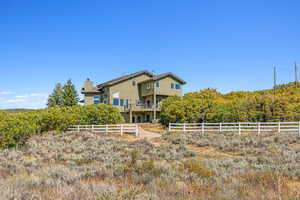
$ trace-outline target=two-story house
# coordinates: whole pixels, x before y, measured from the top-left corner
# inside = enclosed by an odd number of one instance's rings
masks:
[[[123,76],[100,84],[95,87],[93,86],[93,82],[88,79],[84,82],[84,86],[80,92],[86,96],[82,102],[86,105],[105,103],[111,104],[118,107],[123,115],[126,122],[135,123],[156,121],[159,117],[161,109],[161,101],[165,98],[171,96],[182,96],[182,87],[186,82],[172,73],[166,73],[159,75],[155,75],[146,70]]]

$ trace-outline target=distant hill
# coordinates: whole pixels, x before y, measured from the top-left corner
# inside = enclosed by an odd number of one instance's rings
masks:
[[[27,112],[34,111],[34,109],[26,109],[20,108],[18,109],[4,109],[5,112],[10,113],[22,113]]]

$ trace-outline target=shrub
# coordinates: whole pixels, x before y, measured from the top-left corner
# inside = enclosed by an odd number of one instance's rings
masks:
[[[277,90],[275,99],[273,94],[273,90],[263,90],[251,92],[233,92],[226,94],[220,94],[214,89],[205,89],[198,92],[187,93],[182,97],[169,97],[163,101],[160,117],[161,122],[165,125],[169,123],[178,123],[217,122],[257,121],[299,121],[300,99],[300,88],[294,88],[289,86]]]
[[[214,175],[214,172],[212,171],[199,161],[193,160],[188,160],[183,163],[184,167],[188,172],[197,174],[198,175],[204,178],[206,178],[210,177]]]
[[[22,144],[30,137],[35,134],[43,133],[51,131],[62,132],[66,130],[70,125],[79,124],[109,124],[120,123],[124,121],[118,109],[111,105],[101,104],[99,105],[84,106],[62,107],[58,107],[40,110],[19,114],[7,114],[3,112],[0,112],[0,148],[7,148]]]

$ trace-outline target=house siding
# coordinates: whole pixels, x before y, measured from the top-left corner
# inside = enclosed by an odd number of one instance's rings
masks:
[[[138,99],[139,101],[139,92],[138,83],[146,80],[149,79],[149,76],[144,74],[139,76],[138,76],[125,81],[118,84],[114,85],[110,87],[110,102],[113,102],[113,94],[115,93],[119,93],[119,99],[124,99],[124,104],[126,103],[126,99],[128,99],[130,105],[130,103],[135,104]],[[132,82],[134,79],[136,82],[135,86],[134,84],[133,86]],[[121,110],[124,108],[120,108]]]

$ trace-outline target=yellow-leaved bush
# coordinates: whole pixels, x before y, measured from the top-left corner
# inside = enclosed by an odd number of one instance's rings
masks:
[[[259,122],[282,121],[300,121],[300,88],[295,88],[294,83],[277,86],[275,91],[273,90],[261,90],[250,92],[246,92],[242,91],[238,92],[233,92],[226,94],[222,94],[213,89],[205,89],[198,92],[193,92],[185,94],[183,97],[170,97],[164,100],[163,99],[162,110],[160,115],[160,119],[163,124],[168,125],[168,123],[188,123],[211,122],[239,122],[246,121]]]

